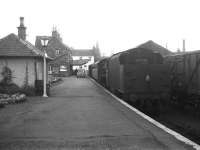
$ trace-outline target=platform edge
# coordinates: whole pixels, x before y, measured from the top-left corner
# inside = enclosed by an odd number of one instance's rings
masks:
[[[186,144],[190,145],[197,150],[200,150],[200,145],[199,145],[196,143],[187,138],[173,130],[160,123],[147,115],[143,113],[137,109],[127,103],[113,94],[104,87],[97,82],[93,79],[89,77],[90,80],[100,87],[107,93],[113,97],[115,99],[125,106],[127,107],[142,117],[151,123],[163,130],[173,136],[180,141],[185,143]]]

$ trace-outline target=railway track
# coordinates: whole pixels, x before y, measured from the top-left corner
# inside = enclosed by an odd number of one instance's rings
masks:
[[[128,103],[132,106],[135,107],[144,113],[152,118],[168,127],[173,130],[196,142],[196,143],[200,144],[200,123],[199,116],[193,113],[195,112],[188,110],[183,110],[181,109],[177,106],[170,105],[170,106],[166,111],[162,111],[158,113],[160,114],[156,116],[154,112],[148,112],[148,110],[145,110],[131,103]]]

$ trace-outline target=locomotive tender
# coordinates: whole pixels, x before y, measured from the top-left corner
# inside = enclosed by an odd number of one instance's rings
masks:
[[[160,54],[153,51],[153,50],[141,48],[135,48],[115,54],[108,58],[102,60],[97,63],[90,68],[97,74],[91,74],[91,77],[95,78],[95,80],[101,84],[106,87],[112,92],[117,95],[123,97],[124,100],[141,106],[142,107],[155,107],[159,105],[166,100],[168,100],[170,96],[170,77],[168,65],[163,64],[163,58]],[[98,74],[98,77],[95,75]]]
[[[197,108],[198,112],[200,109],[200,51],[191,51],[193,52],[189,52],[178,54],[167,56],[165,58],[165,63],[169,65],[170,66],[171,80],[171,96],[172,96],[171,100],[181,106],[187,106],[189,105],[193,107],[193,108]]]

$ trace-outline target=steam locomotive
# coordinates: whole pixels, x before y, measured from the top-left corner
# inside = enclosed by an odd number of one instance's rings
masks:
[[[102,85],[108,89],[113,93],[122,98],[126,101],[141,108],[149,109],[153,111],[156,110],[157,112],[161,110],[165,103],[170,97],[170,89],[171,85],[170,78],[170,72],[169,65],[164,64],[164,59],[161,54],[149,49],[141,48],[134,48],[112,55],[111,57],[103,59],[97,62],[89,67],[89,75]]]

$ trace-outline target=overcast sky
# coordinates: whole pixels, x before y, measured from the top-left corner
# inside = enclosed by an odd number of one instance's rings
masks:
[[[101,51],[107,55],[134,47],[149,40],[152,40],[165,47],[167,42],[168,49],[175,51],[179,48],[182,49],[182,39],[186,39],[186,50],[195,50],[200,49],[200,0],[31,0],[3,0],[0,5],[0,16],[1,22],[0,27],[0,38],[1,38],[11,33],[17,33],[17,26],[19,26],[19,17],[22,16],[26,19],[24,21],[27,28],[27,40],[34,44],[36,35],[51,35],[52,27],[55,25],[61,34],[64,43],[71,47],[84,49],[91,48],[98,41]]]

